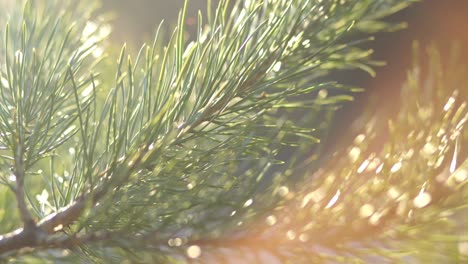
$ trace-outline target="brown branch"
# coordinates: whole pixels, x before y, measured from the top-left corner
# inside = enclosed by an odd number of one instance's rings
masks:
[[[51,234],[56,232],[71,224],[79,218],[84,210],[86,206],[87,200],[84,196],[80,196],[73,204],[67,207],[63,208],[57,212],[53,214],[51,214],[44,218],[38,223],[38,227],[46,233]]]
[[[63,208],[57,212],[49,215],[39,221],[37,225],[29,228],[20,228],[10,233],[4,235],[0,235],[0,255],[11,251],[18,250],[27,247],[50,247],[51,244],[58,243],[56,239],[53,239],[52,235],[60,231],[74,222],[80,217],[90,202],[94,204],[97,202],[95,198],[96,194],[102,197],[107,190],[107,188],[96,188],[96,192],[90,192],[85,195],[80,196],[73,204]]]
[[[35,226],[35,222],[32,216],[27,207],[25,199],[24,187],[25,175],[25,169],[23,157],[23,147],[18,145],[18,149],[15,157],[14,172],[15,177],[16,181],[16,188],[14,188],[14,192],[16,197],[18,209],[20,214],[21,219],[23,222],[25,229],[33,229]]]
[[[44,218],[36,225],[31,226],[27,228],[20,228],[10,233],[4,235],[0,235],[0,255],[13,251],[28,247],[45,246],[49,234],[53,234],[61,230],[72,223],[77,220],[85,208],[86,202],[87,200],[82,196],[71,205],[59,211]]]
[[[22,254],[41,249],[71,249],[86,244],[108,240],[121,234],[114,232],[95,232],[87,234],[72,234],[74,235],[60,234],[48,235],[44,234],[38,237],[34,232],[27,232],[20,228],[19,230],[11,233],[11,235],[7,235],[2,240],[2,236],[0,236],[0,257],[7,257],[16,254]]]
[[[31,232],[31,229],[27,230],[21,228],[5,235],[0,235],[0,255],[17,249],[33,246],[35,244],[33,236],[35,232]]]
[[[62,249],[66,245],[73,245],[73,243],[77,243],[82,240],[75,241],[76,235],[68,236],[69,240],[65,244],[64,236],[59,241],[54,235],[77,220],[83,213],[86,208],[95,206],[98,201],[107,194],[109,189],[113,186],[119,186],[124,182],[139,165],[141,159],[142,153],[138,153],[132,161],[132,165],[128,166],[127,160],[118,165],[125,166],[123,169],[117,168],[114,170],[119,172],[116,178],[117,182],[113,184],[109,182],[113,177],[104,177],[108,181],[104,181],[98,186],[92,190],[82,195],[70,205],[61,209],[57,212],[49,215],[38,222],[37,226],[31,216],[32,225],[21,228],[4,235],[0,235],[0,255],[29,247],[36,248],[41,248],[56,247],[60,244]],[[23,210],[26,208],[24,203],[18,202],[19,206]],[[98,175],[103,176],[110,173],[108,170],[106,173],[99,173]],[[18,187],[22,185],[18,181]],[[24,190],[18,194],[24,194]],[[26,215],[30,215],[29,210]],[[91,239],[87,237],[86,241]],[[19,195],[23,198],[24,202],[24,196]]]
[[[77,247],[81,245],[108,240],[120,234],[116,232],[98,231],[99,232],[95,232],[87,234],[77,234],[71,235],[61,234],[57,236],[52,236],[40,247],[52,249],[55,248],[60,248],[64,249],[67,248],[69,249]]]

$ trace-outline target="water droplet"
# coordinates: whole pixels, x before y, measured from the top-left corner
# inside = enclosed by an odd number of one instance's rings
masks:
[[[397,188],[392,186],[387,192],[387,195],[392,199],[396,199],[400,196],[400,192]]]
[[[457,165],[459,149],[459,143],[457,139],[455,146],[454,153],[452,157],[452,161],[451,161],[449,169],[450,173],[451,173],[455,172]]]
[[[244,208],[247,207],[251,206],[253,203],[253,199],[248,199],[244,204],[243,206]]]
[[[279,60],[278,63],[277,61],[273,67],[273,71],[275,72],[279,72],[279,71],[281,68],[281,63]]]
[[[301,208],[304,208],[312,199],[313,192],[311,192],[304,196],[303,200],[302,198]]]
[[[93,34],[97,31],[98,27],[98,26],[95,22],[91,21],[88,21],[85,26],[82,33],[82,39],[83,41],[90,37]]]
[[[381,213],[374,213],[369,219],[369,223],[374,226],[379,224],[381,217],[382,216]]]
[[[327,205],[326,205],[325,209],[331,208],[338,200],[339,198],[341,193],[339,189],[331,199]]]
[[[366,218],[370,216],[374,213],[374,206],[370,204],[363,204],[365,205],[361,206],[360,211],[359,213],[362,218]]]
[[[418,116],[423,120],[427,120],[432,114],[433,110],[430,108],[424,107],[422,107],[418,109]]]
[[[437,168],[441,166],[444,160],[445,156],[443,155],[441,155],[436,161],[434,165],[435,168]]]
[[[52,175],[55,177],[53,178],[56,178],[59,183],[63,184],[64,182],[64,178],[57,174]],[[65,186],[68,186],[68,184],[69,183],[65,182]]]
[[[461,169],[456,172],[455,172],[454,176],[454,180],[458,182],[463,182],[467,180],[468,178],[468,170],[462,169]]]
[[[363,142],[364,142],[366,136],[363,134],[359,134],[354,140],[354,144],[358,145],[362,143]]]
[[[364,159],[364,161],[357,170],[358,175],[359,174],[363,172],[364,172],[364,171],[368,166],[370,162],[370,161],[366,159],[365,161]]]
[[[9,84],[8,80],[3,77],[0,77],[0,81],[2,86],[5,88],[9,88]]]
[[[455,101],[455,98],[454,97],[450,97],[448,101],[447,102],[444,107],[444,111],[448,111],[453,105]]]
[[[148,150],[152,150],[154,147],[155,146],[154,143],[152,143],[148,146]]]
[[[21,63],[23,59],[23,55],[22,51],[18,50],[15,52],[15,57],[17,61]]]
[[[288,230],[286,234],[287,238],[290,240],[294,240],[296,237],[296,232],[292,230]]]
[[[168,240],[168,245],[172,247],[178,247],[182,245],[182,239],[180,238],[172,238]]]
[[[71,149],[70,147],[68,151],[70,155],[74,155],[75,153],[75,148],[71,147]]]
[[[189,183],[188,185],[187,183],[187,188],[188,190],[192,190],[195,186],[193,183]]]
[[[405,160],[406,159],[410,159],[412,158],[414,154],[414,150],[413,149],[409,149],[404,155]]]
[[[383,169],[384,163],[381,164],[377,167],[376,172],[378,175]]]
[[[168,240],[168,245],[172,247],[174,246],[174,238],[173,240],[172,238]]]
[[[299,239],[301,242],[308,242],[309,240],[309,235],[305,234],[300,234]]]
[[[182,245],[182,239],[180,238],[175,238],[174,241],[174,246],[178,247]]]
[[[92,51],[92,55],[94,58],[98,58],[101,57],[104,53],[104,49],[101,47],[97,47]]]
[[[458,252],[459,250],[460,255],[467,256],[468,256],[468,241],[462,241],[458,243]]]
[[[431,199],[432,199],[430,194],[424,191],[423,191],[419,193],[418,196],[415,197],[413,201],[413,205],[418,208],[422,208],[428,205],[431,201]]]
[[[348,155],[352,162],[356,162],[357,161],[359,157],[361,152],[359,148],[358,147],[354,147],[349,151]]]
[[[77,126],[73,125],[69,127],[62,133],[62,137],[66,137],[66,136],[74,131],[76,127]]]
[[[194,259],[200,257],[202,252],[200,247],[196,245],[191,245],[193,246],[188,247],[186,251],[189,258],[193,258]]]
[[[299,35],[294,36],[290,39],[288,43],[288,47],[290,47],[290,48],[294,46],[300,39],[301,41],[302,34],[297,34]]]
[[[402,168],[402,163],[400,162],[395,163],[391,168],[390,171],[392,173],[394,173],[398,171]]]
[[[423,146],[422,150],[422,154],[426,157],[428,157],[434,154],[437,150],[436,146],[431,142],[428,142]]]
[[[282,197],[286,197],[288,195],[289,191],[288,187],[284,186],[281,186],[278,190],[278,194]]]
[[[323,99],[325,99],[328,95],[328,91],[325,89],[321,89],[318,94],[318,98]]]
[[[97,82],[93,82],[95,83],[91,83],[82,91],[81,95],[82,97],[86,97],[90,95],[92,93]],[[99,55],[98,57],[100,57]]]
[[[276,224],[277,220],[275,216],[273,215],[271,215],[267,217],[266,220],[267,225],[272,226]]]

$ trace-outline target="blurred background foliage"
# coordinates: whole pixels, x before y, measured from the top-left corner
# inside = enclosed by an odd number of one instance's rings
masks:
[[[443,54],[448,54],[454,44],[462,47],[468,45],[468,34],[465,29],[468,22],[468,1],[458,0],[441,1],[437,0],[424,0],[384,19],[395,22],[404,21],[408,23],[408,28],[391,33],[377,33],[375,40],[365,45],[374,51],[373,58],[386,62],[386,67],[376,67],[377,76],[373,77],[361,71],[346,71],[332,76],[335,80],[361,87],[366,87],[365,93],[355,94],[356,100],[352,103],[347,103],[345,108],[339,111],[335,123],[336,129],[331,130],[333,140],[344,137],[339,132],[348,127],[354,118],[362,112],[370,97],[378,97],[374,100],[392,101],[398,106],[399,97],[398,92],[406,77],[406,70],[412,66],[412,42],[417,39],[423,47],[434,43]],[[166,22],[166,28],[170,29],[176,22],[178,12],[183,5],[183,0],[168,1],[156,0],[137,0],[133,1],[121,0],[103,0],[102,10],[111,13],[113,29],[111,36],[112,40],[117,43],[125,42],[134,49],[138,49],[143,42],[151,40],[156,27],[163,18]],[[188,14],[186,23],[189,36],[195,36],[196,16],[199,9],[205,15],[207,0],[191,0],[188,9]],[[460,49],[459,55],[461,60],[468,60],[468,50]],[[212,6],[216,5],[217,0],[212,0]],[[393,108],[393,112],[398,110]]]

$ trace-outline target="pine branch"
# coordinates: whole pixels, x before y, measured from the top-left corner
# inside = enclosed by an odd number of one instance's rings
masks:
[[[22,221],[23,221],[25,230],[31,229],[35,229],[35,223],[32,216],[27,207],[25,199],[24,186],[24,180],[25,176],[24,167],[22,159],[22,154],[19,154],[20,157],[16,157],[14,161],[17,161],[15,165],[16,171],[14,172],[16,184],[16,186],[14,189],[15,194],[18,205],[18,209],[20,213]],[[18,150],[22,148],[21,146],[18,146]],[[18,152],[20,153],[23,151],[19,150]]]
[[[462,148],[466,143],[466,93],[461,89],[450,94],[434,90],[437,100],[418,101],[421,80],[417,69],[410,76],[401,113],[389,125],[390,140],[375,153],[365,141],[375,137],[372,131],[385,131],[380,127],[365,128],[357,143],[331,159],[331,165],[318,164],[306,158],[329,128],[330,117],[342,101],[351,100],[352,88],[325,79],[333,71],[358,68],[373,74],[370,52],[358,47],[370,39],[355,39],[357,34],[399,29],[403,24],[385,24],[380,19],[410,5],[409,1],[378,0],[324,1],[221,1],[205,26],[200,14],[197,34],[192,42],[185,39],[184,25],[187,2],[179,17],[178,26],[165,47],[161,47],[159,30],[152,45],[144,45],[134,60],[123,47],[117,61],[114,81],[109,75],[100,44],[107,30],[85,5],[75,8],[72,4],[47,0],[43,5],[31,2],[15,11],[3,35],[0,104],[1,169],[12,166],[16,182],[1,176],[0,194],[16,199],[19,209],[5,219],[12,224],[0,226],[0,254],[21,259],[21,255],[40,256],[69,248],[76,253],[70,259],[82,254],[90,259],[136,258],[131,252],[142,252],[142,257],[193,260],[224,259],[222,248],[236,248],[242,253],[248,245],[281,259],[295,258],[299,261],[361,261],[374,254],[386,260],[395,260],[403,254],[413,257],[410,247],[407,252],[396,251],[391,240],[414,241],[409,235],[414,232],[420,235],[432,225],[425,217],[433,216],[444,229],[434,240],[458,240],[450,226],[442,223],[440,212],[463,212],[465,192],[466,151]],[[281,154],[289,150],[296,154],[282,161]],[[311,174],[315,175],[312,182],[297,181]],[[17,219],[24,222],[23,228],[14,224]],[[299,112],[304,118],[290,118]],[[443,99],[447,101],[444,106],[436,101]],[[399,145],[405,140],[408,148]]]

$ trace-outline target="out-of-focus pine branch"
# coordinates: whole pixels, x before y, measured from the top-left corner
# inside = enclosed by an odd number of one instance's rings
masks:
[[[260,263],[282,263],[292,259],[301,263],[461,263],[468,261],[466,223],[468,213],[466,184],[468,180],[468,133],[465,127],[468,119],[468,90],[463,85],[468,69],[457,60],[457,49],[453,50],[451,58],[442,58],[435,47],[429,47],[423,57],[416,42],[414,65],[401,92],[401,100],[398,113],[387,118],[386,114],[393,104],[381,104],[377,112],[376,105],[370,105],[359,123],[365,124],[357,134],[352,145],[336,152],[331,159],[317,171],[309,171],[310,179],[305,183],[272,187],[272,192],[281,197],[283,201],[273,210],[265,213],[262,221],[247,231],[241,229],[231,238],[202,239],[196,243],[205,248],[207,257],[219,261],[227,258],[242,262],[252,262],[252,254],[256,255]]]

